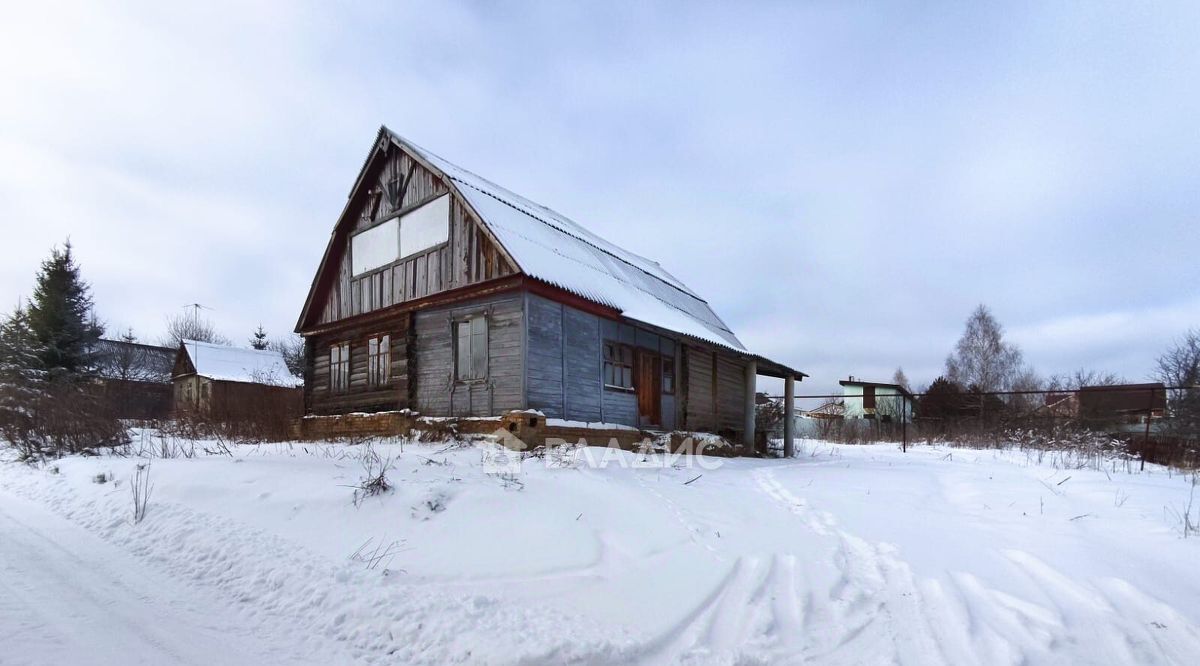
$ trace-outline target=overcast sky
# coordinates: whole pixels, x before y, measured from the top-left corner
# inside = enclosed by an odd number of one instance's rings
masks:
[[[242,343],[260,321],[273,334],[292,330],[336,216],[381,124],[473,171],[551,207],[624,247],[658,261],[710,302],[748,347],[813,375],[800,392],[829,390],[848,374],[886,381],[899,364],[917,385],[934,379],[974,305],[987,303],[1039,373],[1048,374],[1086,366],[1144,380],[1164,346],[1200,320],[1200,3],[1003,3],[755,4],[559,3],[281,4],[7,3],[0,16],[0,304],[12,305],[30,292],[36,268],[51,246],[70,236],[104,322],[154,341],[167,317],[198,301],[223,333]]]

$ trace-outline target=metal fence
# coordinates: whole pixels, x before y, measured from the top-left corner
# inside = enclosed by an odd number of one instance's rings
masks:
[[[1200,387],[1165,386],[1161,383],[1018,391],[962,391],[941,386],[923,393],[894,392],[878,395],[817,394],[796,396],[798,408],[792,416],[796,437],[853,443],[898,442],[905,448],[912,442],[939,442],[954,445],[1007,447],[1024,446],[1047,448],[1103,447],[1118,455],[1132,456],[1140,460],[1191,468],[1200,467]],[[782,435],[782,420],[768,425],[774,438]],[[768,400],[782,404],[782,396],[767,396]]]

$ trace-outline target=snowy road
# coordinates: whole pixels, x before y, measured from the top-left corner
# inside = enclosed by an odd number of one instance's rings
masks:
[[[146,568],[131,555],[117,549],[92,534],[33,503],[0,491],[0,646],[0,664],[261,664],[281,661],[279,653],[234,624],[234,612],[227,604]]]

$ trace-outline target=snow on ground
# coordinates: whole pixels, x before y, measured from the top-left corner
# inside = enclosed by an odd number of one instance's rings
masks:
[[[846,664],[1197,663],[1200,657],[1200,539],[1184,539],[1178,517],[1188,502],[1194,478],[1149,465],[1146,471],[1063,469],[1060,457],[1017,452],[916,447],[903,454],[895,445],[840,446],[806,441],[795,460],[670,459],[590,448],[566,468],[528,459],[518,475],[490,475],[481,450],[409,443],[375,446],[380,455],[394,458],[393,491],[352,504],[362,447],[331,444],[237,446],[226,455],[151,460],[153,491],[145,521],[133,526],[129,484],[137,458],[66,458],[43,468],[0,466],[0,663],[293,663],[304,658],[319,663],[842,663]],[[94,483],[99,473],[112,473],[114,482]]]

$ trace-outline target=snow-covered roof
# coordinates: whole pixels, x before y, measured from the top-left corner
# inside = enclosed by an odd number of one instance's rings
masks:
[[[655,262],[623,249],[599,237],[567,217],[518,195],[415,145],[385,128],[391,138],[434,166],[448,177],[526,275],[539,279],[594,302],[619,310],[625,317],[744,352],[744,346],[704,300]]]
[[[291,374],[281,353],[275,351],[246,349],[191,340],[183,340],[183,347],[198,376],[216,380],[263,384],[275,386],[294,387],[302,385],[303,381]]]

